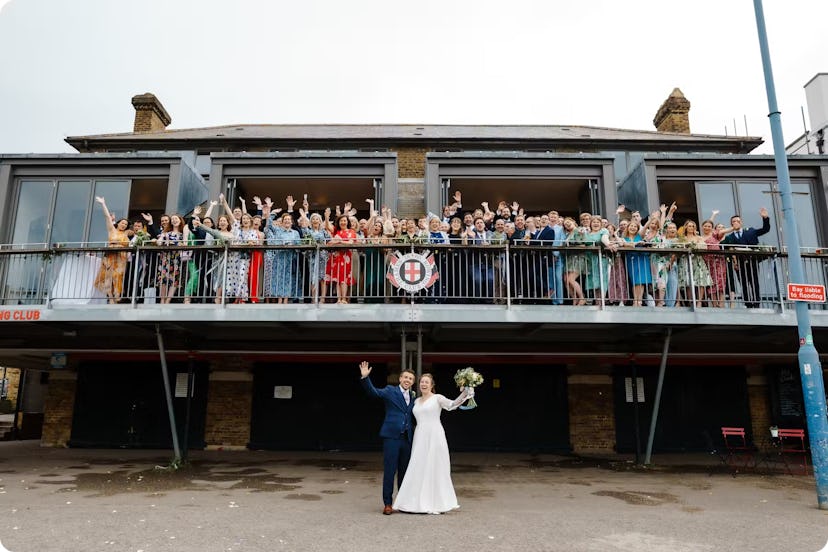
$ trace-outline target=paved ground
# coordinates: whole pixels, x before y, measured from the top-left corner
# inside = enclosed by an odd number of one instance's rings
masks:
[[[35,442],[0,442],[0,540],[10,552],[89,551],[315,551],[428,550],[613,552],[618,551],[676,552],[729,551],[818,551],[828,543],[828,513],[817,509],[813,477],[751,474],[733,477],[708,457],[655,457],[660,466],[642,471],[626,463],[564,457],[511,454],[453,454],[453,477],[462,509],[443,515],[380,515],[380,453],[196,452],[191,466],[174,473],[154,468],[169,461],[168,452],[156,451],[42,449]]]

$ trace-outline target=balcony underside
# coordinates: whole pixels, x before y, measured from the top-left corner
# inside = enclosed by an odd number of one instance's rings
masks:
[[[97,356],[157,358],[156,323],[160,327],[170,355],[186,355],[264,358],[355,358],[365,357],[398,359],[403,330],[414,343],[418,330],[422,332],[424,360],[446,357],[505,357],[539,362],[546,358],[590,358],[597,362],[617,361],[631,354],[655,360],[660,355],[667,327],[674,331],[669,353],[673,359],[729,359],[742,362],[795,359],[798,345],[795,313],[759,309],[661,308],[500,305],[225,305],[174,305],[104,305],[37,309],[38,321],[5,321],[0,339],[0,362],[14,366],[48,368],[50,353],[61,352]],[[817,350],[828,348],[828,312],[811,313]]]

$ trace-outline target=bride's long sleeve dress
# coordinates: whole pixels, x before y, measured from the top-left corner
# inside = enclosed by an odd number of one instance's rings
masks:
[[[440,417],[442,410],[453,410],[460,406],[469,396],[466,390],[454,401],[436,393],[424,401],[421,397],[416,401],[413,410],[417,423],[413,439],[410,461],[403,481],[393,506],[397,510],[405,512],[437,514],[447,512],[459,507],[451,479],[449,450]]]

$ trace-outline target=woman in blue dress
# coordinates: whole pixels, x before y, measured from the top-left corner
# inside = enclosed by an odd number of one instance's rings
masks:
[[[651,289],[653,282],[652,267],[649,253],[636,253],[626,253],[626,271],[633,289],[633,306],[642,306],[644,294],[645,290]],[[637,221],[632,220],[627,227],[623,237],[627,247],[634,247],[639,248],[644,246],[648,242],[644,242],[639,232],[640,226]]]
[[[298,297],[297,272],[298,251],[291,248],[279,248],[277,249],[268,249],[266,255],[270,257],[271,273],[270,282],[271,286],[269,295],[276,298],[276,302],[280,304],[287,304],[290,299]],[[300,235],[293,227],[293,216],[289,213],[285,213],[279,218],[274,220],[265,228],[265,239],[268,246],[283,246],[296,245],[300,243]]]

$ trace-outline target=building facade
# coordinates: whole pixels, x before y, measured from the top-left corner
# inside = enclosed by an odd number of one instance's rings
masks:
[[[376,379],[392,382],[402,366],[435,374],[441,393],[454,394],[453,372],[471,364],[486,376],[475,411],[447,417],[445,426],[454,449],[601,452],[628,452],[644,445],[655,412],[655,452],[709,449],[721,426],[745,426],[758,444],[770,425],[805,427],[797,363],[796,320],[784,290],[788,281],[773,158],[751,154],[761,139],[690,134],[687,100],[676,89],[658,110],[653,131],[553,126],[264,125],[167,130],[171,118],[153,95],[136,96],[133,133],[66,138],[78,155],[0,155],[1,258],[0,363],[25,369],[28,416],[46,446],[169,447],[171,442],[160,359],[166,359],[179,436],[192,447],[329,450],[374,448],[381,407],[361,395],[357,363],[371,361]],[[187,214],[224,194],[234,208],[239,198],[272,197],[284,209],[286,196],[307,197],[311,213],[353,202],[359,217],[368,217],[366,198],[390,208],[399,218],[418,218],[449,205],[460,190],[464,210],[516,200],[530,214],[595,212],[613,221],[618,203],[645,214],[676,202],[675,220],[705,221],[716,208],[724,221],[739,212],[748,226],[761,227],[760,207],[768,208],[771,228],[756,251],[733,251],[727,258],[750,257],[758,282],[757,308],[749,308],[738,274],[729,276],[732,286],[728,308],[705,302],[689,268],[681,306],[635,306],[630,295],[614,301],[606,291],[611,266],[631,266],[601,247],[575,251],[555,246],[433,247],[435,271],[444,277],[428,291],[405,295],[385,283],[387,266],[381,263],[379,284],[369,290],[367,275],[373,259],[425,249],[420,247],[356,247],[358,281],[350,305],[324,303],[306,283],[288,304],[215,302],[214,287],[186,298],[182,291],[165,304],[146,292],[166,254],[148,246],[129,250],[123,302],[109,305],[94,293],[92,281],[107,258],[105,220],[94,198],[104,195],[111,211],[132,221],[146,214]],[[792,156],[791,171],[810,283],[825,283],[828,155]],[[598,282],[587,306],[556,305],[553,297],[533,292],[560,257],[597,261],[598,270],[581,278]],[[216,245],[186,258],[205,273],[255,251]],[[303,243],[292,255],[300,274],[326,245]],[[819,304],[813,306],[814,341],[825,350],[828,317]],[[662,399],[656,411],[654,397],[660,366],[666,366]],[[692,253],[678,251],[675,259],[693,267]]]

